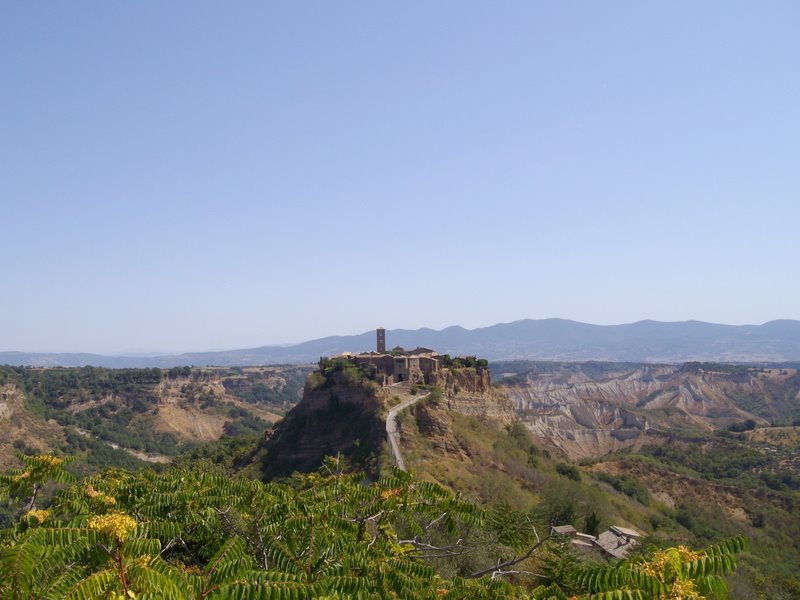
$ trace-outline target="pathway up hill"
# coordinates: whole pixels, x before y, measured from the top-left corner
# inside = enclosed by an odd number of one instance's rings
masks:
[[[405,401],[416,397],[422,407],[430,400],[420,395],[430,389],[438,410],[449,410],[483,417],[507,424],[514,419],[513,406],[507,398],[492,389],[488,368],[473,357],[460,359],[443,358],[442,363],[447,364],[424,374],[423,378],[396,382],[368,361],[358,360],[358,355],[343,355],[332,359],[324,358],[320,360],[319,368],[307,378],[303,398],[274,429],[267,432],[261,447],[256,454],[256,462],[265,480],[288,476],[294,471],[309,472],[319,467],[326,456],[341,456],[355,468],[377,476],[381,466],[396,463],[387,440],[387,417],[391,409]],[[435,435],[444,435],[434,427],[427,428]],[[401,427],[399,433],[399,446],[403,444]]]

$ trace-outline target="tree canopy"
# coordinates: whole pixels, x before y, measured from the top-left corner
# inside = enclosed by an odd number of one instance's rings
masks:
[[[495,512],[467,501],[439,485],[396,470],[370,483],[361,474],[344,472],[337,460],[329,459],[318,472],[293,477],[288,483],[268,483],[176,468],[157,473],[148,469],[133,473],[114,468],[75,482],[64,469],[65,459],[44,455],[29,457],[20,454],[24,466],[0,476],[0,495],[15,504],[18,518],[0,534],[0,598],[228,599],[371,598],[453,599],[458,598],[568,598],[556,581],[534,589],[511,584],[506,576],[517,572],[548,540],[539,538],[534,527],[518,523],[509,511]],[[745,543],[737,538],[696,553],[682,547],[657,552],[648,558],[575,572],[572,579],[586,598],[717,598],[725,592],[721,577],[735,568],[734,556]],[[438,573],[429,560],[462,552],[471,534],[492,530],[512,554],[478,572],[447,578]],[[62,485],[41,509],[39,491],[52,479]]]

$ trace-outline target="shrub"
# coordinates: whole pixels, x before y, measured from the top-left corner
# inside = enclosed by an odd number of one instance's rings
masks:
[[[568,478],[575,481],[581,481],[581,476],[579,471],[576,466],[565,463],[561,463],[556,466],[556,470],[559,474]]]

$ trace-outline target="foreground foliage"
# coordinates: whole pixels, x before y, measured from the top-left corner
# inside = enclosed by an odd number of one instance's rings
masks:
[[[0,493],[19,504],[19,521],[0,533],[0,598],[63,598],[79,600],[94,598],[238,599],[327,598],[568,598],[556,582],[529,592],[504,580],[523,566],[547,540],[538,538],[534,528],[529,534],[510,531],[509,521],[461,498],[442,487],[396,470],[376,482],[366,483],[361,475],[341,472],[337,461],[329,460],[319,472],[297,477],[291,484],[264,483],[183,469],[129,473],[115,468],[74,483],[63,469],[63,459],[49,456],[21,457],[25,466],[0,477]],[[651,557],[600,568],[579,570],[570,577],[580,592],[591,598],[713,598],[724,594],[721,576],[735,568],[734,554],[742,549],[742,539],[735,539],[698,553],[682,548],[658,552]],[[462,551],[470,532],[497,527],[512,547],[523,548],[518,557],[500,561],[478,572],[445,580],[425,560]],[[46,510],[37,508],[37,491],[49,479],[69,485],[56,494]]]
[[[637,598],[672,599],[678,600],[685,599],[720,598],[725,596],[726,588],[722,576],[733,572],[736,566],[734,555],[744,549],[744,539],[734,538],[717,545],[713,545],[701,552],[694,552],[683,546],[656,551],[646,559],[635,559],[620,562],[611,568],[588,569],[579,575],[579,584],[595,593],[591,597],[595,599]]]

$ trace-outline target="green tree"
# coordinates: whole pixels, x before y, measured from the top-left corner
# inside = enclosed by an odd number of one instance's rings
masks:
[[[318,472],[296,476],[288,483],[265,483],[187,469],[145,470],[134,473],[114,469],[74,482],[63,469],[66,459],[41,455],[21,458],[25,465],[0,477],[0,493],[19,505],[20,519],[0,534],[0,598],[87,600],[91,598],[205,600],[333,598],[495,599],[531,597],[524,588],[504,580],[530,573],[528,563],[548,547],[549,539],[540,539],[530,517],[504,506],[489,512],[438,485],[396,470],[369,484],[361,473],[344,473],[340,462],[329,458]],[[681,547],[656,552],[649,557],[594,569],[577,569],[567,560],[550,570],[551,581],[533,591],[533,597],[566,600],[565,591],[593,598],[689,599],[718,598],[725,591],[721,577],[735,568],[734,554],[745,546],[740,537],[696,553]],[[442,577],[427,561],[465,551],[471,531],[493,531],[509,553],[465,577]],[[46,510],[35,508],[38,490],[52,477],[63,485]]]
[[[0,598],[156,598],[199,599],[404,597],[413,598],[523,598],[522,591],[497,579],[442,579],[423,557],[460,546],[456,540],[442,548],[431,543],[431,535],[455,534],[485,524],[485,511],[433,483],[417,480],[398,470],[367,486],[361,474],[344,474],[332,459],[318,472],[297,477],[291,485],[235,479],[188,470],[144,471],[134,474],[114,469],[76,483],[56,494],[50,510],[33,512],[0,535]],[[16,484],[16,473],[3,480],[7,487]]]

